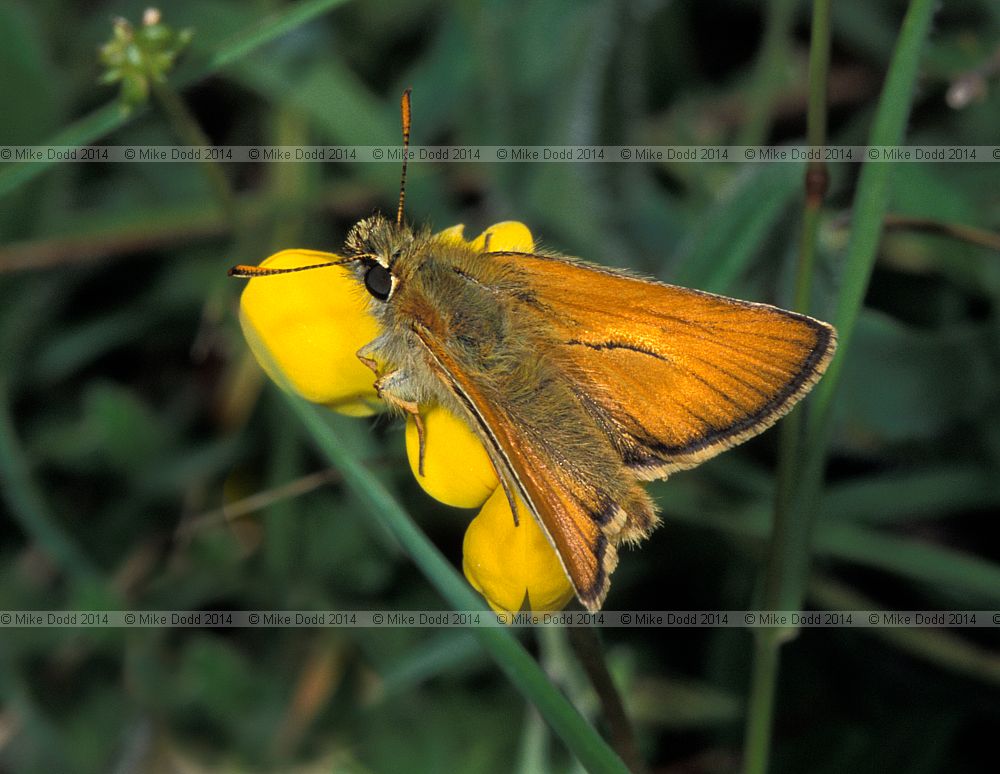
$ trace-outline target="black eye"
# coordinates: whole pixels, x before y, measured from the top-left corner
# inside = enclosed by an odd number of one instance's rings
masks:
[[[392,280],[390,272],[380,264],[374,263],[366,272],[364,278],[365,287],[371,295],[380,300],[384,301],[388,299],[392,288]]]

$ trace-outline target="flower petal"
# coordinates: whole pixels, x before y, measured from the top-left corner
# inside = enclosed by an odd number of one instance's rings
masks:
[[[368,311],[364,291],[344,268],[329,268],[249,280],[241,298],[240,319],[244,334],[257,360],[276,383],[293,390],[312,402],[324,404],[336,411],[355,416],[371,415],[383,406],[373,387],[375,375],[356,358],[357,350],[378,336],[378,323]],[[289,268],[339,260],[337,255],[305,250],[285,250],[266,259],[261,265],[271,268]],[[317,281],[316,271],[321,273],[323,281]]]
[[[406,451],[413,475],[424,490],[434,498],[452,507],[473,508],[481,506],[499,485],[495,471],[484,447],[465,422],[440,406],[434,406],[421,412],[426,435],[426,444],[423,476],[418,473],[419,450],[418,435],[413,418],[408,418],[406,429]]]
[[[460,242],[464,242],[464,224],[456,224],[441,231],[434,235],[435,237]]]
[[[483,596],[493,609],[499,612],[515,612],[524,608],[536,611],[560,610],[573,596],[573,589],[557,555],[544,533],[522,502],[518,499],[518,522],[516,526],[504,491],[499,486],[467,529],[463,546],[463,570],[471,585]]]
[[[535,249],[533,236],[527,226],[520,222],[514,221],[505,221],[491,226],[470,243],[472,247],[480,251],[488,249],[493,252],[509,251],[514,252],[533,252]]]

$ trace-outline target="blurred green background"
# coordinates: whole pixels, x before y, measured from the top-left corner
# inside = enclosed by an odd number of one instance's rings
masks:
[[[443,599],[335,473],[305,478],[328,467],[308,433],[250,359],[234,315],[240,288],[225,269],[291,246],[337,251],[350,224],[377,208],[393,212],[400,170],[393,164],[230,164],[208,172],[197,164],[56,164],[35,173],[6,162],[0,166],[0,475],[2,487],[1,609],[441,609]],[[171,79],[190,114],[213,144],[387,144],[399,141],[398,95],[413,86],[415,144],[704,144],[801,142],[805,134],[810,4],[778,0],[339,3],[181,0],[160,5],[166,23],[195,33]],[[4,628],[0,642],[0,768],[6,771],[574,771],[577,764],[469,633],[456,629],[81,630]],[[807,603],[814,608],[1000,609],[1000,564],[996,520],[1000,496],[1000,189],[996,163],[895,164],[889,178],[889,220],[836,396],[833,441],[816,519]],[[470,235],[499,220],[521,219],[547,247],[699,288],[789,305],[801,235],[804,166],[796,164],[414,164],[409,174],[408,217],[440,227],[462,222]],[[995,630],[807,629],[785,648],[776,692],[772,772],[978,772],[994,753],[1000,714],[1000,658]],[[640,550],[625,553],[606,605],[610,609],[748,609],[759,603],[761,569],[772,506],[778,433],[771,432],[708,464],[653,486],[665,523]],[[184,124],[155,100],[124,118],[97,60],[117,15],[139,23],[144,3],[39,1],[0,3],[0,144],[186,144]],[[740,766],[753,644],[746,630],[603,629],[601,637],[650,771],[723,773]],[[905,141],[915,144],[974,145],[1000,142],[1000,8],[990,0],[942,3],[923,51]],[[835,144],[865,144],[907,3],[839,0],[833,6],[829,136]],[[405,463],[400,424],[336,418],[332,425],[456,567],[469,514],[443,507],[419,491]],[[835,164],[819,227],[811,311],[830,319],[840,290],[860,164]],[[518,633],[552,679],[599,728],[595,698],[561,630]],[[949,88],[980,72],[983,92],[963,108],[948,104]]]

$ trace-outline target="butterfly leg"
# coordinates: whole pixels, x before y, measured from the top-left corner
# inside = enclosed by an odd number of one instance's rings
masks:
[[[369,368],[377,375],[379,375],[380,367],[378,360],[372,356],[379,352],[380,348],[380,344],[379,339],[376,339],[362,347],[356,352],[356,356],[365,366]]]
[[[397,408],[412,416],[418,435],[418,472],[420,476],[424,476],[424,464],[426,444],[426,437],[425,426],[419,411],[418,402],[406,396],[412,395],[412,383],[410,378],[403,370],[396,370],[379,377],[375,382],[374,386],[380,398],[392,407]]]
[[[377,356],[382,352],[382,340],[377,338],[358,350],[356,355],[361,362],[378,376],[374,384],[378,396],[391,407],[397,408],[412,416],[418,435],[418,472],[423,477],[426,442],[425,426],[420,414],[417,401],[413,399],[413,386],[410,377],[401,369],[382,374],[382,361]]]

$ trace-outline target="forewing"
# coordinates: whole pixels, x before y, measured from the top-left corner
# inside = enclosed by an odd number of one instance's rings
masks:
[[[827,323],[768,305],[741,301],[646,280],[557,256],[516,253],[494,253],[483,256],[500,264],[509,280],[502,293],[514,287],[525,314],[535,314],[554,339],[554,349],[574,381],[581,399],[615,444],[626,465],[642,478],[653,479],[699,463],[769,427],[807,393],[826,368],[836,346],[836,331]]]
[[[651,503],[626,470],[621,469],[618,490],[615,496],[567,472],[566,463],[547,450],[544,443],[532,438],[506,411],[502,397],[484,394],[484,384],[477,382],[449,351],[443,341],[427,328],[418,324],[413,329],[429,354],[433,371],[467,411],[506,488],[520,496],[546,533],[557,552],[581,602],[590,609],[599,608],[607,592],[610,575],[617,563],[617,539],[626,523],[642,525],[642,532],[651,528],[654,516]],[[609,448],[612,464],[619,464]]]

